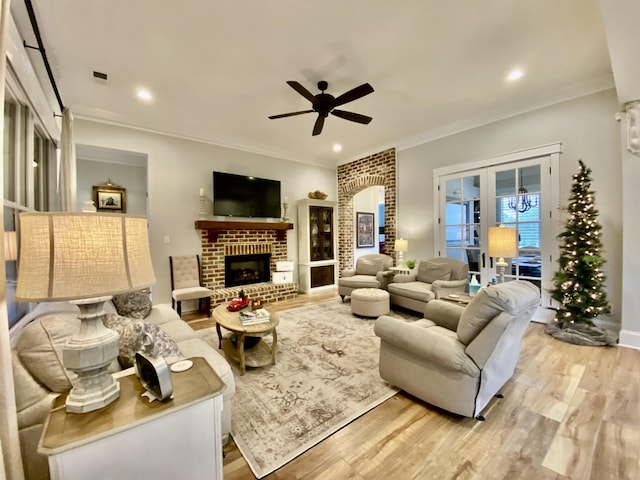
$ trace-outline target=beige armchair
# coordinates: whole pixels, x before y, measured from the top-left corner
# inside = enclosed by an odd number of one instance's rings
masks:
[[[481,413],[493,396],[499,396],[498,391],[512,375],[519,358],[524,333],[531,318],[539,304],[540,294],[539,288],[529,282],[517,280],[488,287],[479,291],[466,308],[443,300],[429,302],[425,310],[425,318],[414,322],[408,322],[387,316],[381,316],[376,320],[374,330],[381,339],[379,369],[381,378],[428,403],[457,414],[484,420]]]
[[[425,261],[420,261],[412,274],[403,274],[395,275],[387,287],[390,295],[391,304],[422,313],[428,302],[453,293],[464,293],[468,282],[468,265],[458,260],[444,257],[438,257]]]
[[[338,283],[340,296],[343,302],[346,295],[349,296],[353,290],[360,288],[386,288],[388,282],[392,275],[390,269],[393,265],[393,257],[383,254],[368,254],[360,257],[357,260],[355,269],[343,270]]]

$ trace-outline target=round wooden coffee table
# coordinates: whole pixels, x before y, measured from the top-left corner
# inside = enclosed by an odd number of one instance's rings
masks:
[[[215,308],[212,313],[216,324],[216,329],[219,340],[219,346],[228,357],[239,363],[241,376],[245,373],[247,367],[260,367],[275,363],[275,356],[277,344],[277,336],[276,327],[279,323],[279,317],[273,312],[269,312],[270,318],[268,322],[249,325],[243,325],[240,318],[240,311],[232,312],[227,310],[228,303],[224,303]],[[249,338],[258,340],[254,345],[248,345],[245,349],[245,341]],[[271,346],[262,339],[269,335],[273,336]],[[231,333],[224,336],[222,336],[221,327],[227,330]]]

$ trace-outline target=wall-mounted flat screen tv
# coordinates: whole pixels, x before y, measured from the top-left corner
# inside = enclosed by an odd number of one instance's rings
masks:
[[[277,218],[281,217],[281,188],[280,181],[213,171],[213,215],[224,216],[247,217]]]

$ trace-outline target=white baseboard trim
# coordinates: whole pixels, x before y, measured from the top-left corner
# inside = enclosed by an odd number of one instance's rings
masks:
[[[618,341],[619,346],[623,346],[629,348],[640,349],[640,332],[627,330],[621,330],[619,336],[619,343]]]
[[[534,314],[531,321],[538,323],[542,323],[546,324],[553,320],[556,311],[547,308],[539,307]]]

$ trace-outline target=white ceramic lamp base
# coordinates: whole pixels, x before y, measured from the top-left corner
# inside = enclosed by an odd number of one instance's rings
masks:
[[[81,321],[80,329],[72,338],[63,349],[63,363],[65,367],[78,375],[66,400],[66,411],[74,413],[85,413],[104,407],[119,397],[119,384],[107,370],[112,361],[117,358],[119,350],[118,335],[115,331],[106,328],[102,321],[104,314],[103,303],[111,297],[102,297],[72,302],[79,306],[80,310],[79,317]]]
[[[496,263],[498,279],[498,283],[504,283],[504,275],[505,269],[508,265],[508,263],[504,261],[504,258],[499,258],[499,259]]]

